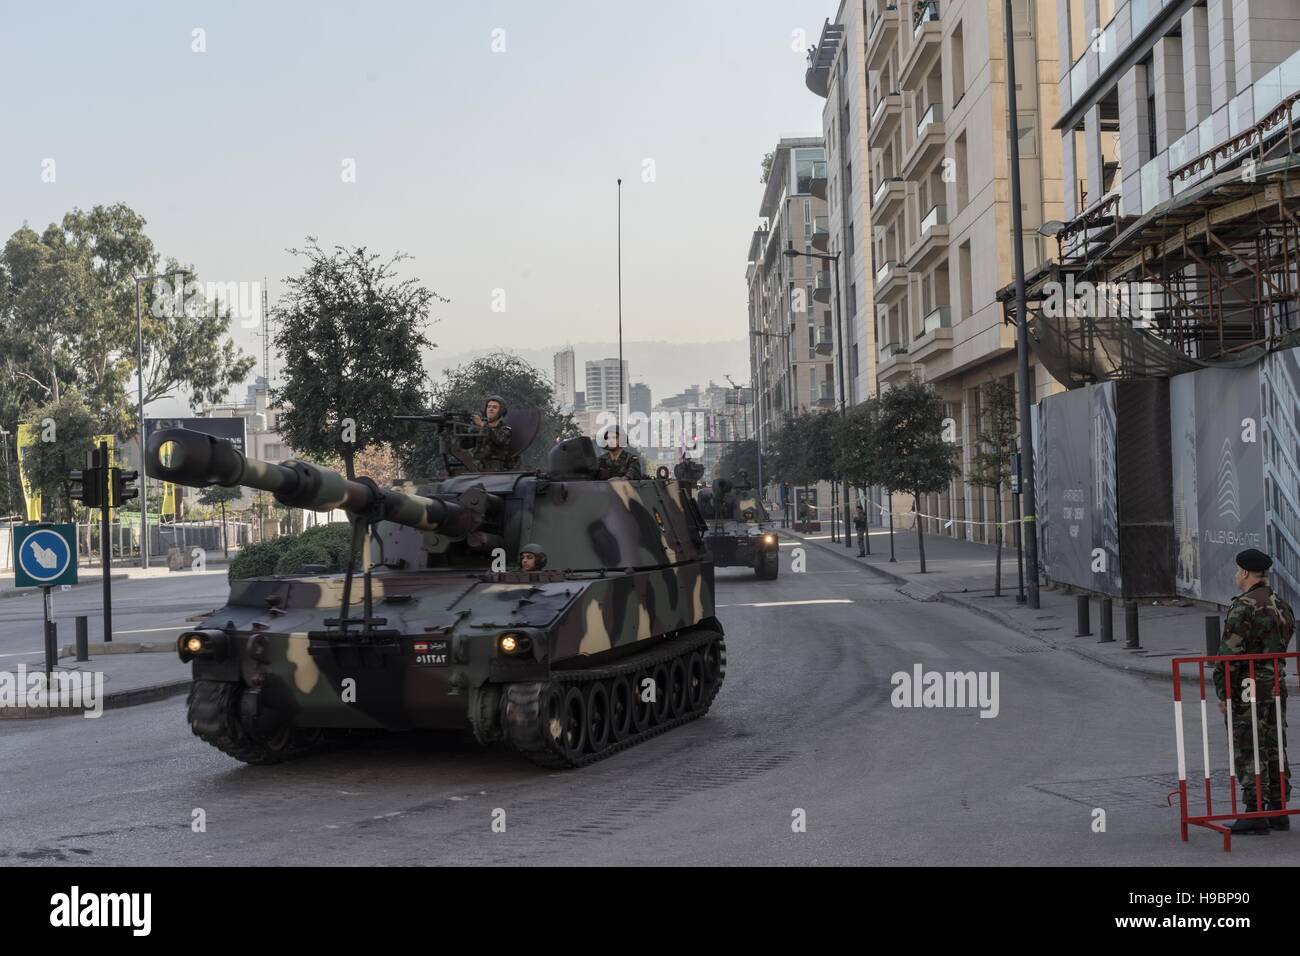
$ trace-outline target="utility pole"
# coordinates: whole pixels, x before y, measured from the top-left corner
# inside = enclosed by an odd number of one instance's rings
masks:
[[[1028,606],[1034,610],[1040,607],[1038,572],[1038,547],[1034,474],[1034,452],[1030,427],[1031,388],[1029,376],[1027,318],[1021,203],[1018,114],[1016,87],[1012,0],[1004,0],[1004,29],[1006,49],[1006,79],[1010,160],[1010,177],[1016,295],[1017,345],[1017,373],[1019,397],[1019,443],[1023,466],[1022,480],[1024,537],[1027,569]]]

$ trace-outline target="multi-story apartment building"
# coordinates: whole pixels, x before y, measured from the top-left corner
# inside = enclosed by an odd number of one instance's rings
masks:
[[[834,265],[839,268],[844,316],[834,316],[836,368],[846,369],[847,404],[854,404],[876,394],[876,334],[873,310],[873,279],[870,251],[869,191],[869,150],[867,142],[867,74],[864,66],[867,4],[859,0],[842,0],[834,20],[825,23],[817,46],[810,50],[805,82],[809,89],[825,99],[823,118],[827,177],[812,180],[812,194],[827,201],[827,235],[815,234],[814,248],[840,256]]]
[[[576,375],[574,349],[567,346],[554,355],[553,362],[554,368],[553,393],[556,402],[562,412],[572,412],[576,407]]]
[[[591,412],[607,412],[618,413],[620,405],[626,406],[628,402],[627,379],[627,361],[620,362],[617,357],[585,362],[585,410]]]
[[[1058,115],[1056,0],[1014,0],[1012,23],[1005,23],[1002,3],[985,0],[863,1],[865,35],[862,60],[867,90],[866,140],[869,158],[866,183],[869,228],[860,241],[870,244],[871,294],[877,350],[875,376],[881,390],[912,376],[933,385],[947,406],[966,475],[981,427],[983,390],[989,381],[1012,379],[1015,369],[1015,327],[1004,322],[997,291],[1014,278],[1005,47],[1006,30],[1012,31],[1016,58],[1025,266],[1031,270],[1041,259],[1040,225],[1062,216],[1060,140],[1041,133]],[[993,494],[957,478],[946,493],[922,499],[922,513],[938,516],[926,529],[984,540],[992,536]],[[1035,399],[1059,387],[1034,361],[1031,380]],[[842,6],[843,38],[858,26]],[[841,51],[830,62],[844,61],[846,74],[855,60]],[[837,113],[837,137],[845,138],[843,113]],[[910,499],[894,508],[910,509]],[[828,94],[836,80],[828,75]]]
[[[760,211],[760,228],[751,235],[747,269],[751,371],[758,401],[757,418],[762,442],[767,442],[786,416],[815,408],[830,408],[837,404],[832,313],[834,278],[822,261],[808,256],[790,257],[784,254],[788,247],[802,253],[823,250],[829,237],[825,200],[813,194],[813,182],[826,179],[825,152],[822,137],[780,139],[773,153]]]

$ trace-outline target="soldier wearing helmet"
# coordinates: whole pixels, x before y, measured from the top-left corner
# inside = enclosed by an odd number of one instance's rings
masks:
[[[521,548],[519,561],[521,570],[527,572],[539,571],[545,568],[547,561],[547,556],[540,546],[534,543],[528,543]]]
[[[598,461],[597,470],[597,478],[602,480],[619,479],[635,480],[644,477],[639,457],[628,449],[622,447],[622,430],[618,425],[608,427],[604,434],[604,443],[605,449]]]
[[[519,466],[519,456],[511,451],[512,431],[504,420],[508,410],[504,399],[496,394],[486,397],[483,415],[474,415],[471,421],[483,431],[474,440],[472,453],[482,471],[494,471],[511,470]]]

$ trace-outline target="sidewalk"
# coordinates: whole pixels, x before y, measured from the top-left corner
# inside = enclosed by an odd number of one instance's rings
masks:
[[[138,564],[131,566],[116,563],[111,570],[111,578],[112,582],[200,574],[227,573],[228,564],[222,561],[208,561],[207,569],[203,572],[185,571],[172,572],[164,565],[141,568]],[[10,569],[0,573],[0,600],[32,594],[38,596],[42,593],[39,588],[15,588],[14,583],[14,571]],[[102,568],[96,565],[89,567],[78,567],[78,583],[69,589],[77,589],[93,586],[98,587],[102,586]]]
[[[153,652],[128,653],[134,646],[123,642],[114,642],[112,653],[104,654],[95,652],[98,645],[92,645],[90,660],[78,663],[70,656],[61,656],[56,671],[103,673],[104,710],[137,705],[180,695],[187,693],[190,683],[190,666],[181,662],[170,642],[152,644]],[[57,709],[16,708],[0,708],[0,720],[80,715]],[[40,658],[34,657],[24,663],[28,675],[44,668]],[[8,663],[2,670],[15,675],[19,672],[16,665]],[[139,651],[147,644],[133,648]]]
[[[898,585],[899,592],[918,601],[944,601],[982,615],[1020,633],[1111,667],[1168,684],[1172,678],[1171,658],[1205,655],[1205,617],[1223,613],[1215,608],[1181,600],[1146,601],[1139,604],[1139,650],[1127,650],[1124,601],[1114,598],[1112,643],[1099,644],[1101,600],[1094,595],[1090,602],[1091,636],[1076,636],[1078,590],[1061,587],[1040,587],[1040,609],[1035,611],[1016,603],[1017,568],[1015,547],[1003,547],[1002,597],[994,597],[995,547],[927,533],[924,539],[928,573],[920,574],[916,531],[912,528],[894,530],[895,562],[890,564],[889,530],[873,529],[870,535],[871,556],[858,558],[856,541],[851,549],[831,540],[829,533],[805,535],[782,529],[781,534],[850,559]]]

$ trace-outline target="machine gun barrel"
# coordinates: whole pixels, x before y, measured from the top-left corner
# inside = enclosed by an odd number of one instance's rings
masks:
[[[189,487],[247,487],[270,492],[281,504],[317,511],[344,510],[353,515],[388,521],[422,530],[462,537],[479,527],[495,497],[475,488],[455,498],[418,496],[380,488],[369,478],[348,479],[332,470],[298,460],[273,463],[247,457],[229,442],[193,430],[175,428],[157,431],[147,440],[146,471],[150,477]]]

